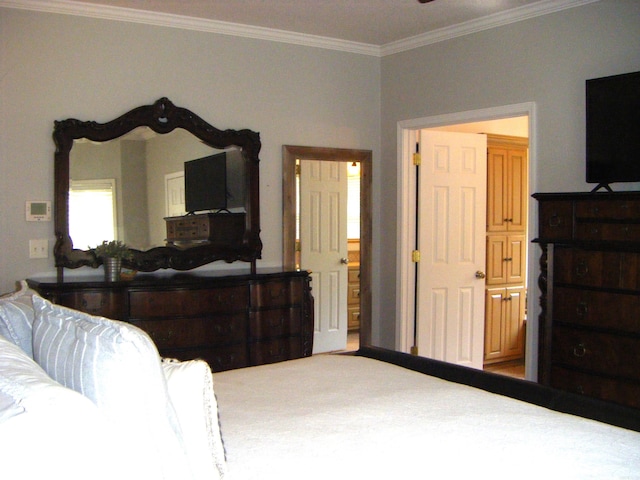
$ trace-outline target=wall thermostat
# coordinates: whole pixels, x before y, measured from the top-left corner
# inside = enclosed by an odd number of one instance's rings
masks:
[[[51,201],[26,201],[26,221],[51,221]]]

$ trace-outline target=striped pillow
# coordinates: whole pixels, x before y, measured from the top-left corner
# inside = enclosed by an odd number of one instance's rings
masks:
[[[138,453],[141,459],[155,478],[187,479],[192,477],[175,412],[168,396],[167,386],[157,349],[146,333],[133,325],[87,314],[53,304],[39,297],[34,297],[35,317],[33,328],[33,346],[34,358],[53,379],[64,385],[85,395],[99,407],[122,434],[122,440]]]
[[[37,293],[29,288],[26,282],[22,280],[19,291],[0,297],[0,335],[1,335],[19,347],[31,357],[33,357],[32,344],[32,326],[34,318],[34,309],[32,299]]]

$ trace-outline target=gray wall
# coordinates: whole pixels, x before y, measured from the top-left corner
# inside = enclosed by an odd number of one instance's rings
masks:
[[[258,266],[282,265],[282,164],[281,149],[283,144],[370,149],[378,162],[380,131],[380,59],[372,56],[201,32],[73,16],[0,8],[0,237],[0,292],[13,291],[16,281],[37,274],[55,271],[53,259],[33,260],[28,258],[28,239],[48,238],[51,251],[54,243],[53,223],[26,223],[24,210],[26,200],[53,200],[53,164],[54,146],[51,136],[54,120],[73,117],[83,120],[108,121],[136,106],[149,104],[165,95],[177,105],[191,109],[217,128],[248,128],[260,132],[263,146],[260,156],[263,258]],[[227,264],[217,263],[211,266],[229,268]]]
[[[382,203],[380,224],[384,226],[380,249],[386,252],[396,252],[396,223],[397,125],[398,121],[535,101],[537,118],[533,140],[536,144],[535,172],[531,182],[538,191],[587,191],[593,187],[584,182],[584,83],[584,79],[640,70],[640,2],[633,0],[604,0],[602,1],[389,56],[382,58],[382,153],[380,170],[384,172],[385,179],[375,197]],[[374,331],[374,335],[384,347],[394,347],[396,331],[396,291],[390,286],[396,274],[396,257],[391,254],[379,258],[380,278],[389,279],[387,288],[380,290],[379,331]],[[529,317],[536,319],[538,290],[534,283],[530,296],[534,314]],[[528,267],[536,271],[539,251],[534,246]],[[640,190],[639,184],[614,187]]]

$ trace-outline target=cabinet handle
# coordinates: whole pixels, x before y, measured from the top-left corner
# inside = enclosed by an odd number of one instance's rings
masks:
[[[514,260],[510,257],[507,257],[503,259],[505,260],[503,261],[508,262]]]
[[[580,317],[586,317],[588,312],[588,306],[586,302],[579,302],[576,307],[576,315]]]
[[[585,356],[587,351],[586,346],[582,343],[579,344],[573,348],[573,355],[576,357],[581,358]]]

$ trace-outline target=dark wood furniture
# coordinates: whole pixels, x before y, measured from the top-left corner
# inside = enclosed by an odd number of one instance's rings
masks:
[[[54,279],[29,279],[28,284],[45,297],[56,303],[89,313],[129,322],[145,330],[155,342],[162,356],[181,359],[204,358],[215,371],[219,371],[298,358],[311,355],[313,340],[313,303],[308,271],[270,271],[253,274],[230,274],[206,275],[182,274],[161,276],[141,275],[129,282],[105,282],[101,279],[79,277],[59,282]]]
[[[539,204],[539,228],[537,242],[542,247],[540,286],[542,290],[539,341],[539,381],[543,384],[640,409],[640,193],[583,193],[534,194]]]

